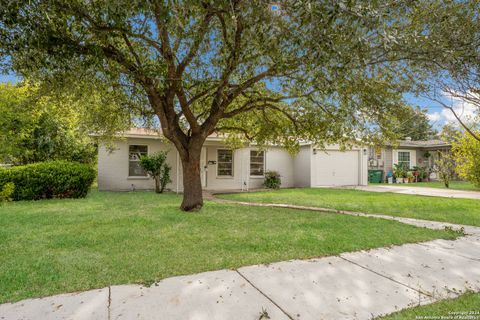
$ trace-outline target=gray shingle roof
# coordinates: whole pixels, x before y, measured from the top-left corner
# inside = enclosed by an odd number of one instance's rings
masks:
[[[416,141],[402,140],[398,141],[398,146],[403,147],[415,147],[421,148],[442,147],[449,147],[452,145],[451,144],[438,139],[431,139],[433,140]]]

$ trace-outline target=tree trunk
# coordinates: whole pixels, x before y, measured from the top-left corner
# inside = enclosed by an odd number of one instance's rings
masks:
[[[160,188],[160,184],[159,177],[155,177],[154,179],[155,183],[155,192],[158,193],[162,193],[162,190]]]
[[[181,205],[181,209],[185,211],[193,211],[201,209],[203,205],[202,187],[201,183],[200,166],[200,154],[201,148],[198,150],[190,150],[189,155],[187,159],[182,158],[183,178],[183,200]]]

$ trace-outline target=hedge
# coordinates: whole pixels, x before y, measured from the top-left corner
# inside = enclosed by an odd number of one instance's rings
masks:
[[[0,190],[5,185],[10,182],[15,185],[14,191],[11,197],[14,201],[23,200],[35,200],[53,198],[78,198],[85,197],[96,176],[95,170],[89,165],[74,162],[62,161],[49,161],[8,168],[0,169]]]

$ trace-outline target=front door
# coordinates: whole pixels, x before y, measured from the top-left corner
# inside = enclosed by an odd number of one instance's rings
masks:
[[[206,148],[204,147],[202,147],[200,161],[200,168],[201,180],[202,188],[206,188],[207,180],[207,176],[206,155]]]

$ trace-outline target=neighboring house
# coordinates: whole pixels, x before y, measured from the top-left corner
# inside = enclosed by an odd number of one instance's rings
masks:
[[[366,185],[368,177],[367,162],[367,148],[355,148],[345,151],[340,151],[338,146],[329,146],[324,150],[320,150],[309,144],[302,144],[299,153],[293,156],[284,149],[278,146],[272,146],[264,150],[259,150],[253,146],[236,150],[232,150],[223,144],[221,137],[209,136],[202,149],[201,160],[201,175],[203,188],[211,190],[247,190],[251,188],[261,188],[263,184],[265,171],[273,170],[280,173],[282,181],[281,187],[306,187],[356,185]],[[180,159],[178,153],[173,145],[167,142],[156,132],[143,129],[131,129],[116,140],[114,151],[109,151],[104,144],[99,146],[98,163],[98,190],[116,190],[153,189],[153,180],[146,176],[139,164],[139,156],[147,154],[151,154],[161,150],[169,150],[167,160],[172,167],[171,183],[166,187],[174,191],[182,191],[182,171]]]
[[[368,170],[383,170],[384,174],[383,177],[384,181],[386,176],[389,172],[393,172],[394,164],[405,164],[408,168],[412,168],[416,166],[434,168],[435,162],[438,158],[438,151],[449,151],[451,148],[451,144],[446,143],[441,140],[413,141],[407,138],[407,140],[400,140],[397,144],[384,147],[369,148]],[[429,178],[436,179],[436,174],[433,172]]]

